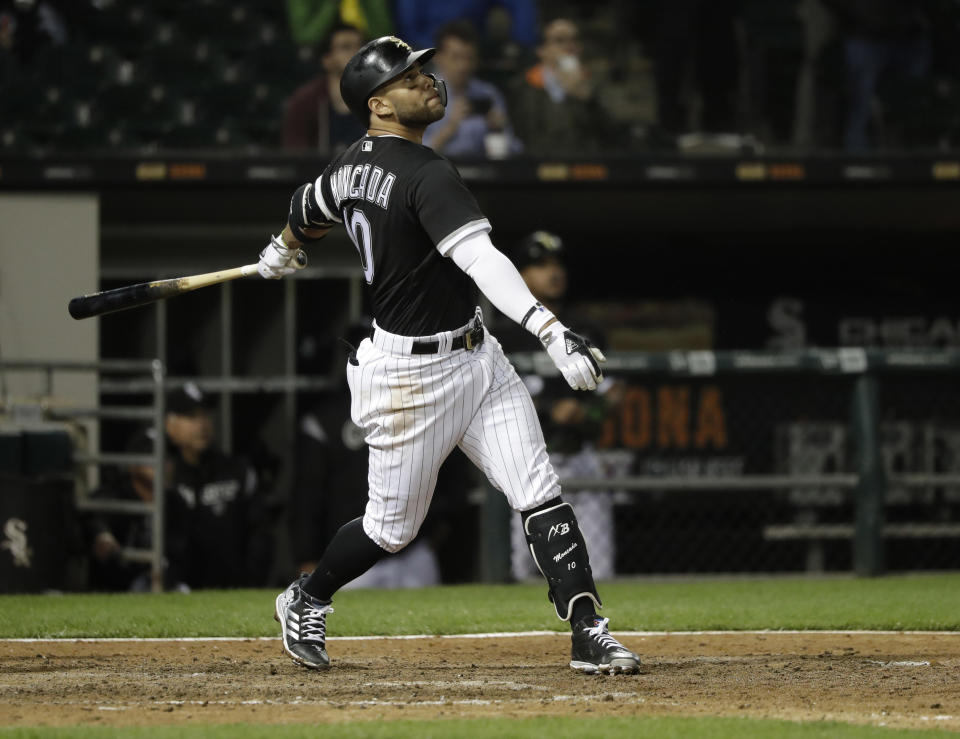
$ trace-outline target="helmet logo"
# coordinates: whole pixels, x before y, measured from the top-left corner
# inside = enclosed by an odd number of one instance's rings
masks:
[[[398,48],[407,53],[412,53],[412,48],[405,42],[397,37],[393,36],[389,36],[384,40],[394,43]]]

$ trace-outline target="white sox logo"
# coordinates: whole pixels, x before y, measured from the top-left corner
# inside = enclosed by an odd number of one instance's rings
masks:
[[[9,550],[12,556],[14,566],[30,568],[33,551],[29,546],[26,534],[27,526],[26,522],[17,518],[10,518],[4,525],[3,532],[6,538],[0,543],[0,549]]]
[[[412,49],[407,43],[398,38],[394,36],[390,36],[387,40],[391,42],[397,46],[401,50],[407,53],[411,53]]]
[[[567,523],[561,523],[551,527],[548,533],[547,540],[548,542],[555,535],[559,536],[563,536],[568,534],[570,530],[570,525]]]

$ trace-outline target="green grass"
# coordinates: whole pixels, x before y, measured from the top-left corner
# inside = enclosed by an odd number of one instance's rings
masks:
[[[292,739],[302,737],[335,737],[339,739],[478,739],[573,739],[577,737],[602,737],[606,739],[642,739],[648,737],[663,739],[685,739],[689,737],[709,737],[713,739],[898,739],[931,738],[931,731],[901,730],[826,722],[798,723],[784,721],[731,718],[651,718],[568,718],[504,719],[370,722],[326,725],[243,725],[189,726],[115,729],[105,728],[26,729],[0,730],[0,739],[64,739],[68,737],[80,739],[166,739],[200,737],[218,739]],[[936,732],[935,736],[958,736],[957,732]]]
[[[850,577],[816,579],[792,578],[627,582],[604,584],[601,589],[614,630],[874,629],[907,630],[960,630],[960,573],[859,579]],[[333,737],[502,738],[602,736],[606,738],[681,737],[807,739],[813,737],[854,739],[932,736],[929,731],[907,731],[825,722],[800,723],[757,719],[670,717],[614,718],[603,717],[368,722],[326,725],[232,725],[131,728],[0,728],[0,739],[35,737],[39,739],[88,739],[200,737],[248,738]],[[272,617],[274,590],[243,590],[151,595],[124,594],[0,595],[0,637],[78,637],[275,636],[280,632]],[[474,585],[415,590],[349,590],[338,594],[330,627],[331,635],[480,632],[567,629],[553,614],[543,585],[480,586]],[[960,736],[940,730],[935,736]]]
[[[859,579],[850,577],[819,579],[797,578],[610,583],[600,587],[614,631],[642,630],[847,629],[890,630],[960,630],[960,573]],[[240,637],[275,636],[280,632],[272,617],[274,590],[241,590],[233,591],[200,591],[189,594],[128,594],[0,595],[0,638],[233,636]],[[336,595],[336,613],[329,621],[330,635],[410,634],[415,633],[437,634],[567,629],[553,614],[544,585],[467,585],[415,590],[349,590]]]

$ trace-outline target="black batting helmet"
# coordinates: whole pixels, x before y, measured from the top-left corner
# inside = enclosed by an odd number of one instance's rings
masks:
[[[415,51],[405,42],[395,36],[383,36],[367,43],[350,59],[343,72],[340,83],[341,94],[351,111],[355,115],[365,124],[369,121],[369,111],[367,101],[376,89],[407,71],[417,62],[424,64],[434,55],[435,49],[431,48]]]
[[[551,257],[562,261],[564,252],[563,240],[557,235],[544,230],[538,230],[521,239],[515,246],[511,255],[515,265],[519,271],[532,264],[537,264],[543,260]]]

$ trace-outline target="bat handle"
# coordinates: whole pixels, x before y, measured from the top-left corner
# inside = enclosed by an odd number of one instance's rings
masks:
[[[254,263],[254,264],[243,265],[241,268],[241,274],[245,277],[258,274],[258,264]],[[302,268],[306,267],[308,260],[306,253],[302,250],[298,250],[296,257],[297,264]]]

